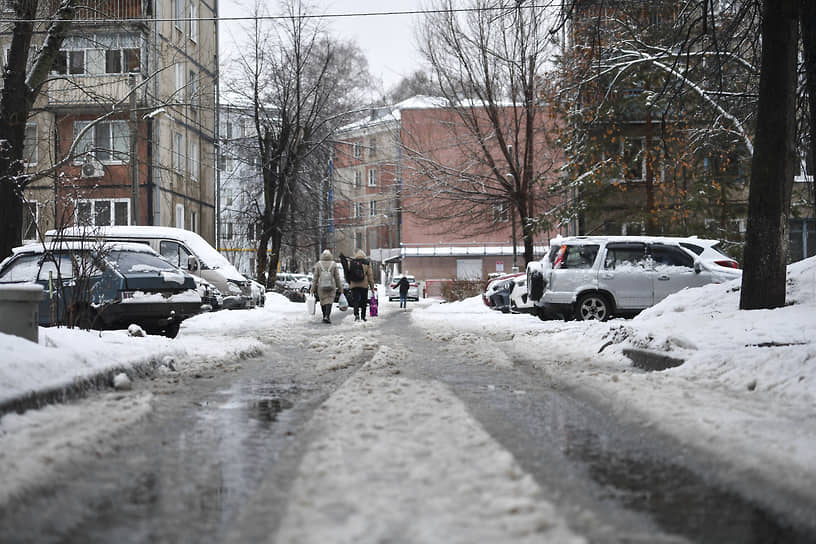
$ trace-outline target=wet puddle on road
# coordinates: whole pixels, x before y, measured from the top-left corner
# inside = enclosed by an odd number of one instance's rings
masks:
[[[667,531],[686,536],[695,542],[717,544],[725,542],[739,542],[743,544],[782,542],[789,544],[816,542],[816,534],[782,525],[772,514],[732,492],[718,488],[714,483],[680,465],[667,463],[665,459],[650,459],[646,457],[637,457],[606,443],[597,434],[572,426],[568,431],[569,438],[564,449],[565,456],[586,463],[590,477],[602,487],[607,498],[621,503],[634,510],[647,512]]]

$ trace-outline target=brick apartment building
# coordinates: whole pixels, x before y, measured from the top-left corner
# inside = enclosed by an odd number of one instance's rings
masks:
[[[332,228],[335,251],[350,255],[355,248],[361,248],[381,265],[382,279],[390,277],[396,270],[415,275],[420,281],[485,278],[492,273],[510,271],[513,265],[513,233],[510,210],[498,202],[481,218],[468,225],[446,219],[429,221],[413,211],[428,196],[419,189],[428,181],[418,163],[418,155],[453,165],[462,161],[464,152],[461,147],[440,145],[451,140],[451,113],[435,98],[417,96],[394,106],[373,112],[370,117],[345,128],[335,149],[333,184],[334,218]],[[524,269],[520,231],[517,231],[517,267]],[[552,232],[544,232],[536,244],[537,253],[542,252]]]
[[[28,171],[46,171],[65,158],[70,158],[56,172],[31,184],[26,190],[27,208],[24,219],[24,239],[32,240],[47,229],[73,225],[156,225],[181,227],[198,233],[211,243],[215,242],[216,169],[215,165],[217,70],[216,4],[192,0],[96,0],[79,10],[52,71],[52,77],[33,108],[28,124],[25,149]],[[8,48],[9,33],[8,27],[0,36],[3,48]],[[42,40],[43,33],[37,33],[33,41]]]

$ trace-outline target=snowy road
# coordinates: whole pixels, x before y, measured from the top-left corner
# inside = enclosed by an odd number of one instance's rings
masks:
[[[19,483],[25,494],[9,489],[0,516],[5,541],[58,542],[488,542],[809,542],[814,536],[786,529],[776,514],[753,505],[719,486],[717,465],[650,428],[619,417],[534,368],[542,362],[519,358],[503,333],[478,336],[457,331],[454,324],[426,332],[412,323],[408,315],[386,307],[385,315],[362,324],[336,312],[334,326],[295,320],[253,334],[266,346],[262,358],[180,366],[180,371],[137,383],[133,392],[106,394],[65,407],[44,409],[26,419],[25,432],[35,441],[72,452],[55,460],[34,455],[27,462],[40,464],[39,480]],[[76,411],[73,420],[62,414],[50,422],[49,410]]]

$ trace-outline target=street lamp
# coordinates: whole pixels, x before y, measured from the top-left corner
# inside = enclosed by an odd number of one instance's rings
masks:
[[[515,213],[511,200],[510,204],[511,204],[509,211],[511,220],[512,236],[512,245],[513,257],[512,272],[518,272],[517,257],[517,245]],[[513,185],[515,179],[512,173],[507,173],[506,177],[511,186]]]

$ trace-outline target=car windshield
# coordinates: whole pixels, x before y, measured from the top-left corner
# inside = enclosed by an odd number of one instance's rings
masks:
[[[116,250],[110,252],[108,259],[114,264],[121,273],[139,273],[160,272],[167,271],[178,272],[177,268],[171,264],[157,256],[149,253],[130,251],[120,251]]]
[[[27,282],[34,281],[37,277],[39,269],[39,263],[42,255],[35,254],[22,256],[16,259],[7,266],[0,276],[0,283],[6,283]]]

